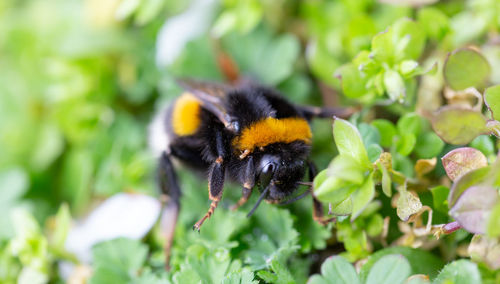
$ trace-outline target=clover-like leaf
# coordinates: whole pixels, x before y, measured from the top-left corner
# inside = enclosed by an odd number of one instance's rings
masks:
[[[321,275],[316,274],[311,277],[308,282],[310,284],[354,284],[361,283],[355,270],[352,264],[351,264],[344,258],[340,256],[334,256],[327,259],[321,266]]]
[[[146,259],[148,251],[148,247],[138,241],[124,238],[119,238],[114,240],[103,242],[98,244],[92,249],[95,271],[89,283],[109,283],[109,281],[121,281],[125,282],[130,281],[132,276],[137,274]]]
[[[443,70],[445,79],[448,85],[455,90],[462,90],[471,87],[480,87],[488,79],[491,71],[491,68],[488,62],[484,56],[474,49],[470,48],[460,48],[449,54],[446,60]]]
[[[468,260],[462,259],[450,263],[445,266],[441,271],[433,283],[440,284],[450,283],[461,284],[477,283],[481,283],[481,276],[478,268],[476,264]]]
[[[379,259],[373,266],[368,274],[366,281],[366,284],[391,283],[402,283],[410,276],[411,272],[411,267],[408,261],[404,256],[400,255],[386,255]]]
[[[451,151],[445,155],[442,159],[443,166],[449,178],[453,181],[457,180],[458,178],[472,170],[473,170],[487,166],[487,159],[480,151],[473,148],[467,147],[463,147]]]
[[[500,120],[500,85],[495,85],[497,86],[490,87],[485,90],[484,97],[485,102],[487,106],[491,112],[492,116],[495,120]]]
[[[444,264],[442,260],[433,254],[427,251],[421,249],[417,249],[408,247],[403,247],[390,247],[379,250],[370,256],[365,264],[361,267],[360,274],[360,280],[365,281],[369,272],[370,272],[373,266],[378,260],[387,255],[393,255],[395,254],[402,255],[408,260],[411,267],[412,274],[425,274],[430,276],[431,278],[436,276],[439,269],[441,269]]]
[[[448,106],[450,107],[444,107],[438,111],[438,113],[432,118],[432,126],[436,133],[446,142],[458,145],[467,144],[479,135],[488,132],[488,128],[486,126],[487,120],[481,113],[468,109],[464,109]]]
[[[498,192],[494,187],[486,185],[477,185],[471,187],[464,192],[450,210],[450,214],[465,230],[478,234],[484,234],[487,229],[487,223],[492,209],[495,205],[498,199]]]

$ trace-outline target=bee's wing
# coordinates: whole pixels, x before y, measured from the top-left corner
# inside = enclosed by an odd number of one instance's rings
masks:
[[[177,79],[178,84],[197,98],[202,102],[204,108],[211,112],[213,114],[230,130],[236,132],[239,130],[239,126],[235,118],[229,115],[224,102],[224,98],[233,88],[231,86],[219,83],[200,81],[189,79]]]

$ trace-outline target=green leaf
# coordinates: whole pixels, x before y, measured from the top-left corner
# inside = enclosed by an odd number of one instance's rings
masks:
[[[229,273],[222,281],[221,283],[224,284],[257,284],[260,283],[256,280],[254,280],[254,274],[251,270],[247,268],[243,268],[241,271],[233,272]]]
[[[364,171],[363,167],[359,164],[357,160],[351,156],[341,154],[334,158],[329,166],[328,171],[329,175],[337,177],[339,179],[344,180],[350,183],[357,184],[361,184],[364,179]]]
[[[351,157],[357,161],[361,167],[370,167],[370,162],[367,153],[359,132],[356,127],[347,121],[342,119],[336,118],[333,125],[333,134],[336,145],[338,150],[341,155],[346,155]]]
[[[429,159],[435,157],[439,155],[443,149],[445,144],[434,132],[427,132],[422,135],[418,136],[416,145],[414,150],[418,157],[424,159]]]
[[[438,112],[432,120],[432,126],[436,133],[445,141],[451,144],[459,145],[468,143],[481,134],[488,132],[486,125],[486,120],[482,114],[469,109],[463,109],[452,107],[445,107],[438,111]]]
[[[392,184],[391,177],[389,173],[387,168],[381,163],[378,163],[378,167],[382,173],[382,188],[383,192],[386,196],[391,197],[392,195]]]
[[[366,76],[362,76],[358,68],[355,64],[350,63],[340,67],[339,71],[338,71],[341,82],[342,90],[345,96],[349,98],[359,98],[368,94],[370,92],[366,88]]]
[[[418,115],[415,113],[407,113],[400,118],[397,123],[397,128],[400,135],[402,135],[406,133],[411,133],[418,137],[422,130],[422,118]]]
[[[405,282],[405,284],[425,284],[430,283],[429,277],[426,275],[420,274],[416,274],[418,275],[413,275],[408,278]]]
[[[234,58],[239,69],[243,72],[251,74],[255,76],[264,84],[273,86],[283,81],[293,73],[295,63],[300,51],[300,45],[298,39],[291,34],[286,34],[275,37],[273,37],[270,31],[264,28],[258,28],[248,34],[231,34],[225,37],[223,42],[230,55]]]
[[[386,255],[381,258],[374,264],[369,273],[366,280],[365,284],[392,283],[402,283],[410,276],[411,272],[411,267],[407,260],[401,255]]]
[[[334,176],[331,176],[326,179],[320,186],[314,189],[314,194],[320,201],[324,202],[328,202],[335,206],[339,204],[348,198],[356,189],[359,185],[350,184]]]
[[[369,124],[365,123],[360,123],[358,126],[358,130],[362,138],[364,144],[366,148],[373,144],[379,144],[380,142],[380,135],[377,128]]]
[[[114,240],[102,242],[94,246],[92,250],[94,266],[94,272],[89,282],[93,284],[114,282],[118,281],[123,282],[129,282],[134,275],[138,275],[139,270],[145,262],[147,256],[148,250],[147,246],[137,241],[124,238],[119,238]]]
[[[387,30],[376,35],[372,38],[371,49],[373,57],[376,61],[392,64],[393,61],[395,45],[392,40],[393,36],[393,28],[389,27]]]
[[[20,199],[28,190],[29,182],[27,174],[21,168],[11,168],[0,171],[0,214],[3,216],[9,216],[10,212],[14,207],[19,205]],[[10,218],[0,218],[0,239],[9,238],[13,237],[13,225]]]
[[[442,159],[443,166],[448,176],[453,182],[463,175],[473,170],[484,167],[488,165],[486,157],[478,150],[468,147],[463,147],[451,151],[445,155]]]
[[[285,209],[280,209],[275,206],[265,204],[261,204],[259,208],[252,217],[256,223],[255,227],[259,228],[259,232],[252,233],[252,237],[249,241],[248,244],[251,249],[245,252],[245,261],[254,269],[259,269],[268,268],[273,259],[278,259],[282,260],[288,258],[290,254],[298,251],[299,247],[297,246],[298,240],[298,233],[293,226],[293,220],[289,211]]]
[[[377,119],[372,121],[372,125],[376,127],[378,130],[380,134],[380,145],[387,148],[392,146],[393,142],[393,138],[397,133],[396,128],[393,123],[387,120],[383,119]]]
[[[353,207],[352,199],[353,198],[349,197],[337,205],[332,203],[332,209],[331,211],[333,215],[344,216],[346,216],[352,213]],[[354,191],[355,187],[353,190]]]
[[[72,221],[69,206],[65,203],[60,206],[60,207],[55,217],[54,231],[52,233],[50,240],[51,245],[61,250],[65,250],[64,249],[66,238],[70,229]]]
[[[383,151],[383,149],[377,144],[371,144],[366,148],[368,157],[370,162],[373,163],[379,158]]]
[[[189,246],[185,252],[186,256],[180,270],[175,273],[173,277],[173,282],[178,284],[189,283],[221,283],[226,274],[237,271],[241,269],[241,263],[238,261],[232,261],[228,249],[220,248],[210,249],[201,244],[194,244]]]
[[[366,178],[364,183],[352,194],[352,199],[353,205],[351,219],[352,220],[356,219],[370,202],[374,198],[375,192],[374,188],[373,173]]]
[[[416,136],[412,133],[403,133],[399,138],[396,143],[396,148],[397,152],[403,156],[408,156],[413,150],[416,144]]]
[[[486,135],[481,135],[477,137],[469,144],[469,146],[477,149],[480,151],[486,156],[489,157],[487,156],[495,155],[495,146],[490,136]]]
[[[447,214],[448,212],[448,203],[447,198],[449,194],[450,190],[448,187],[440,185],[432,188],[430,190],[432,194],[433,198],[433,209]]]
[[[396,39],[395,46],[395,50],[394,50],[397,61],[405,59],[410,59],[417,60],[423,52],[424,47],[426,38],[423,29],[414,21],[407,18],[404,18],[397,21],[393,24],[393,30],[394,36],[393,40]]]
[[[498,199],[498,190],[491,186],[485,185],[475,185],[464,191],[450,210],[449,214],[465,229],[470,232],[478,234],[482,234],[486,233],[489,218],[491,211],[496,204]]]
[[[462,90],[471,87],[481,87],[490,76],[491,68],[485,57],[477,51],[471,48],[460,48],[449,54],[445,62],[443,70],[445,80],[450,87],[455,90]]]
[[[488,236],[492,237],[496,237],[500,236],[500,203],[498,203],[492,208],[491,213],[488,222],[487,228],[487,232]]]
[[[390,69],[386,69],[384,73],[383,82],[384,82],[384,86],[390,99],[394,101],[402,102],[406,96],[406,88],[403,79],[400,74],[396,71]]]
[[[336,284],[354,284],[361,283],[353,266],[344,258],[340,256],[333,256],[324,261],[321,267],[321,275],[316,274],[309,279],[308,283],[313,284],[327,283]]]
[[[433,283],[440,284],[453,283],[458,284],[481,283],[481,277],[480,273],[476,264],[468,260],[457,260],[446,265],[441,271]]]
[[[402,76],[407,77],[411,75],[416,71],[418,70],[418,66],[419,66],[418,62],[413,60],[403,60],[399,65],[399,72],[400,72]]]
[[[437,40],[441,40],[447,35],[450,30],[450,25],[448,17],[440,10],[434,7],[424,7],[418,11],[417,17],[419,25],[423,27],[428,37]]]
[[[416,249],[407,247],[390,247],[378,251],[369,256],[367,261],[362,267],[359,274],[362,281],[365,281],[369,272],[375,263],[384,256],[394,254],[399,254],[404,256],[408,261],[411,267],[411,274],[423,274],[428,275],[432,278],[436,276],[444,264],[442,260],[433,254],[424,250],[420,249]]]
[[[376,237],[380,235],[383,231],[384,227],[384,221],[383,217],[379,214],[375,214],[370,217],[368,223],[366,230],[368,236],[372,237]]]
[[[485,102],[491,113],[493,118],[496,120],[500,120],[500,85],[495,85],[497,86],[490,87],[485,90],[484,97]]]

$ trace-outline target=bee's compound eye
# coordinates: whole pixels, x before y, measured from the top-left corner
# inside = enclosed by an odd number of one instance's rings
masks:
[[[259,180],[260,186],[264,188],[268,186],[274,174],[275,167],[274,164],[270,163],[263,167],[263,168],[259,175]]]

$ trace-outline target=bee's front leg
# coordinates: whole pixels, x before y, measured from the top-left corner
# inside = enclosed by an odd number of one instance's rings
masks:
[[[222,132],[216,132],[216,141],[217,157],[210,166],[209,173],[208,183],[209,199],[212,200],[210,207],[208,211],[203,218],[202,218],[193,226],[193,230],[199,231],[204,221],[212,215],[217,207],[222,197],[224,184],[225,174],[225,165],[226,151],[223,144]]]
[[[253,161],[253,159],[250,155],[247,160],[244,175],[242,181],[243,186],[242,191],[242,196],[236,204],[231,207],[231,210],[235,210],[246,203],[250,197],[252,193],[252,190],[255,184],[255,169]]]

